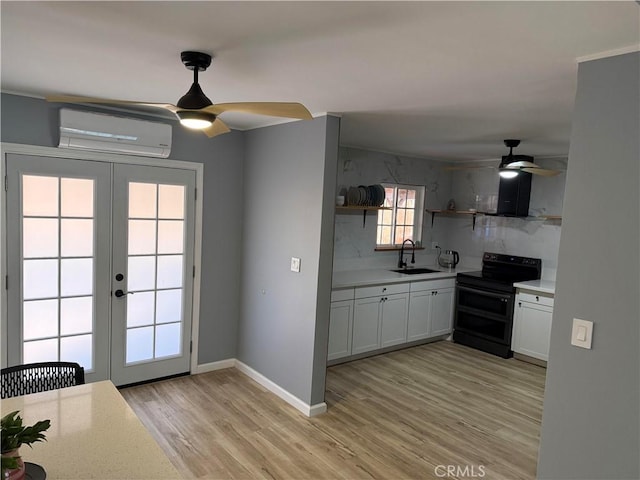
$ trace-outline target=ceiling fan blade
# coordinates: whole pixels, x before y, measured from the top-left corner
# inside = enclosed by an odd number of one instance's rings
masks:
[[[291,102],[242,102],[238,103],[229,103],[215,104],[201,109],[217,115],[229,111],[256,114],[289,118],[306,119],[313,119],[312,115],[305,106],[299,103]]]
[[[79,96],[59,95],[51,95],[46,97],[45,96],[46,101],[54,103],[69,103],[80,104],[84,103],[118,105],[126,105],[137,106],[166,109],[174,113],[178,111],[178,108],[174,105],[166,103],[160,103],[142,102],[121,100]]]
[[[218,118],[216,118],[212,125],[208,128],[201,130],[210,138],[211,138],[224,133],[230,132],[229,128],[223,121]]]
[[[459,166],[451,166],[443,167],[442,170],[449,171],[457,171],[475,169],[495,169],[498,167],[491,165],[463,165]]]
[[[512,162],[507,164],[504,168],[524,168],[522,167],[531,168],[540,168],[537,164],[527,161],[515,161],[517,162]]]
[[[526,167],[524,168],[518,169],[522,171],[533,174],[545,176],[553,176],[557,175],[561,173],[561,171],[555,170],[544,169],[539,167],[534,168],[530,168]]]

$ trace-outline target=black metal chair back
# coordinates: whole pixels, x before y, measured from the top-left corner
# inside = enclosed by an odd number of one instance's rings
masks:
[[[85,383],[84,372],[84,368],[77,363],[71,362],[44,362],[38,363],[27,364],[4,368],[0,372],[0,381],[1,391],[0,398],[6,398],[68,387],[77,385],[81,385]]]

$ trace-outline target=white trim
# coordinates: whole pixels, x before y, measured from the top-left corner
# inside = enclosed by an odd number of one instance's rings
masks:
[[[198,368],[199,336],[200,304],[202,259],[203,215],[203,205],[204,191],[203,182],[204,164],[197,164],[201,166],[196,170],[196,189],[195,212],[195,224],[193,262],[195,269],[195,275],[193,279],[192,308],[192,321],[191,340],[192,344],[191,353],[191,372]]]
[[[236,368],[253,380],[288,403],[295,408],[304,414],[309,417],[317,415],[326,412],[327,407],[325,402],[313,405],[308,404],[281,387],[263,375],[239,360],[236,360]]]
[[[640,51],[640,44],[636,44],[620,48],[583,56],[576,58],[576,62],[579,63],[601,59],[616,56]]]
[[[235,367],[237,360],[233,358],[223,360],[204,364],[200,364],[191,370],[191,374],[199,374]]]
[[[194,263],[196,274],[193,283],[192,334],[193,347],[190,357],[191,370],[197,367],[197,360],[199,335],[201,276],[202,262],[203,196],[203,177],[204,165],[201,163],[159,158],[153,158],[85,151],[78,151],[49,147],[3,142],[0,146],[0,189],[2,193],[0,197],[0,293],[0,330],[6,333],[7,321],[7,293],[4,283],[7,274],[6,255],[7,240],[6,219],[6,192],[4,188],[4,178],[6,174],[6,154],[18,154],[93,161],[185,169],[196,171],[197,197],[195,201]],[[5,334],[0,341],[0,365],[4,366],[8,365],[7,350],[7,338]]]
[[[8,296],[7,286],[5,284],[8,269],[6,257],[7,245],[6,211],[7,193],[5,189],[6,167],[6,156],[3,148],[0,157],[0,189],[1,193],[0,198],[0,332],[4,332],[0,337],[0,367],[4,368],[8,366],[8,355],[7,351],[8,347],[8,304],[7,300]]]
[[[316,404],[310,406],[309,412],[307,416],[309,417],[313,417],[327,412],[327,405],[324,401],[320,403]]]
[[[201,176],[203,169],[203,165],[201,163],[155,157],[146,157],[130,155],[96,152],[81,150],[62,149],[57,147],[49,147],[24,144],[8,143],[1,143],[2,155],[10,153],[57,158],[74,159],[138,165],[174,168],[179,168],[189,170],[196,170]]]

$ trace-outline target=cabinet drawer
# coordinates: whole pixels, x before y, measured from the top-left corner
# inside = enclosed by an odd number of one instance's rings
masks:
[[[520,292],[517,296],[517,302],[527,302],[542,305],[553,307],[555,297],[539,293],[530,293]]]
[[[355,298],[357,299],[361,298],[374,297],[382,295],[385,295],[401,293],[408,293],[410,288],[408,282],[402,283],[372,286],[366,287],[360,287],[355,289]]]
[[[346,289],[340,289],[332,290],[331,295],[331,302],[341,301],[348,300],[354,300],[354,288],[348,288]]]
[[[436,290],[444,288],[451,288],[455,287],[455,278],[449,278],[447,279],[430,280],[411,282],[410,289],[411,292],[428,291]]]

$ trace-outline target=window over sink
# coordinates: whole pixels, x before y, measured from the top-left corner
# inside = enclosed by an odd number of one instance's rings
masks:
[[[388,209],[378,210],[376,245],[379,248],[399,248],[405,240],[409,239],[415,242],[416,246],[421,246],[425,191],[425,186],[382,183],[385,190],[385,200],[383,206]]]

